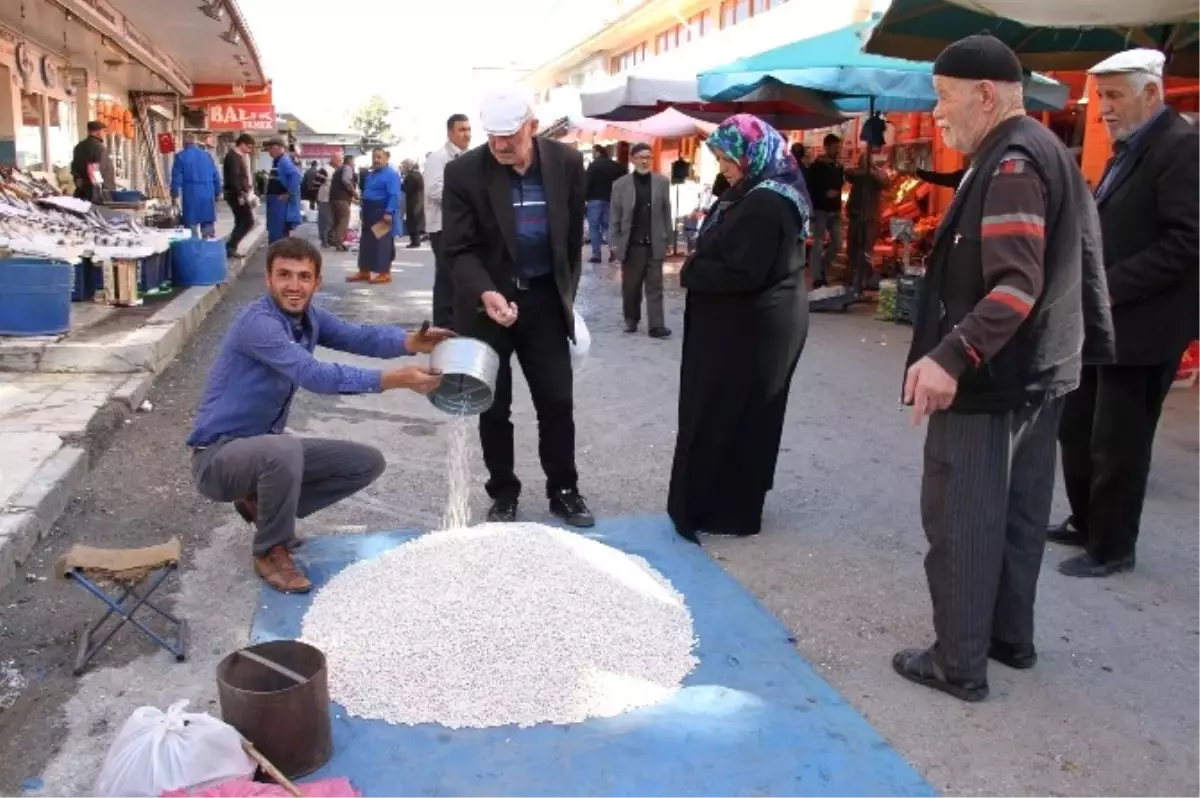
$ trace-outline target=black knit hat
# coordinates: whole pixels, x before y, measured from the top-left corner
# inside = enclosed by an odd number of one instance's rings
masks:
[[[1016,55],[1007,45],[987,32],[966,37],[946,47],[937,58],[933,67],[933,75],[968,80],[984,80],[1000,82],[1019,83],[1023,81],[1023,69]]]

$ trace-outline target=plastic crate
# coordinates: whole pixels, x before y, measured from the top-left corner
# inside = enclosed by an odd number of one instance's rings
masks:
[[[103,286],[103,273],[100,267],[89,258],[85,258],[74,264],[74,275],[71,298],[72,302],[92,301],[97,291],[101,290]]]
[[[897,324],[914,325],[917,316],[919,299],[925,277],[913,275],[902,275],[896,279],[895,315],[894,319]]]
[[[166,265],[166,260],[163,253],[158,253],[142,259],[140,263],[138,293],[145,293],[157,289],[171,280]]]

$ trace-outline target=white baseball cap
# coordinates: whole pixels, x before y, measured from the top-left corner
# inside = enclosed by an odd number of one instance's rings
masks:
[[[516,133],[524,123],[533,117],[534,98],[532,92],[527,88],[519,84],[489,90],[483,97],[480,110],[480,124],[487,135],[507,136]]]
[[[1102,75],[1138,73],[1146,73],[1161,78],[1163,73],[1166,58],[1164,54],[1156,50],[1141,48],[1121,52],[1108,57],[1087,71],[1090,75]]]

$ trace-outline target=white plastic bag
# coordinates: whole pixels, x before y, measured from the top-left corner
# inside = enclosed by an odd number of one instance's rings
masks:
[[[570,353],[573,365],[579,365],[587,355],[590,349],[591,339],[590,333],[582,317],[577,310],[573,310],[575,341],[568,341]]]
[[[234,728],[207,714],[182,712],[188,701],[182,700],[171,705],[165,714],[154,707],[141,707],[135,710],[123,726],[108,752],[95,788],[96,796],[158,796],[166,790],[195,788],[236,778],[250,777],[255,770],[256,764],[242,749],[240,735]]]

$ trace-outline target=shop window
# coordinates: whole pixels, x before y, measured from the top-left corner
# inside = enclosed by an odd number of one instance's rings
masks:
[[[769,0],[753,0],[753,13],[756,15],[767,11],[770,5]]]
[[[657,35],[655,41],[655,50],[656,54],[660,54],[666,52],[669,48],[668,32],[664,32]]]
[[[40,171],[45,169],[44,156],[42,144],[42,129],[45,104],[43,95],[21,91],[21,100],[22,122],[16,137],[16,163],[19,168]]]
[[[49,161],[54,168],[69,167],[75,146],[81,138],[78,132],[75,104],[50,99],[47,103],[48,113],[48,125]]]
[[[737,0],[735,10],[735,15],[734,20],[735,24],[749,18],[751,15],[751,0]]]
[[[694,16],[689,20],[688,27],[688,35],[690,41],[695,41],[708,33],[711,29],[712,17],[708,10]]]
[[[720,14],[720,25],[722,29],[732,26],[735,22],[735,7],[737,0],[724,0],[721,5]]]

